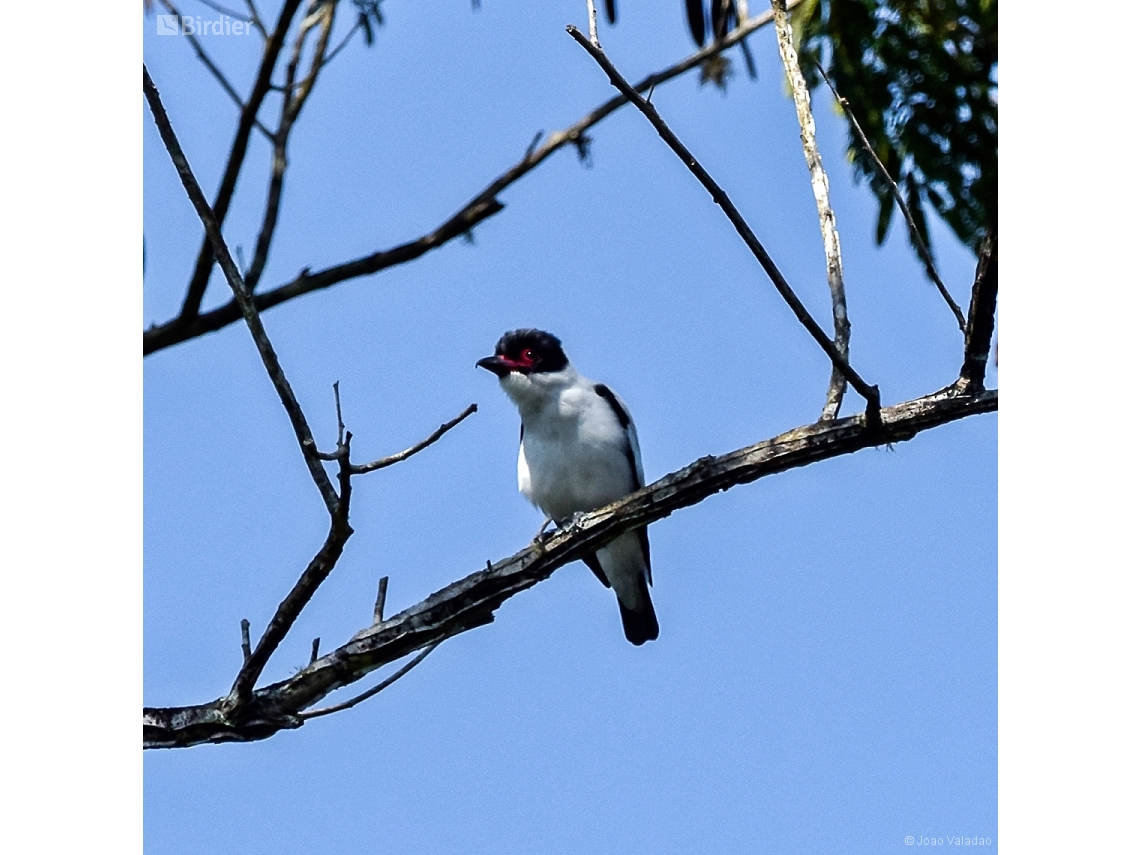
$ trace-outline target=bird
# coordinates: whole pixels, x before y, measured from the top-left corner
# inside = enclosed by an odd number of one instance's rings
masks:
[[[644,477],[636,428],[626,405],[608,387],[582,376],[565,355],[560,338],[538,329],[517,329],[505,333],[498,341],[493,355],[478,360],[476,365],[494,373],[521,416],[518,480],[519,491],[551,521],[563,526],[578,514],[604,506],[644,486]],[[659,626],[648,588],[652,583],[648,533],[644,527],[627,532],[582,559],[600,581],[616,594],[625,637],[636,646],[659,637]]]

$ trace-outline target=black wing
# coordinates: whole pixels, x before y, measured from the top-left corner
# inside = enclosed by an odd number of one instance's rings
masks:
[[[614,393],[604,384],[595,384],[595,390],[599,396],[606,400],[617,418],[622,429],[627,431],[632,419],[621,404]],[[634,490],[644,486],[638,474],[638,469],[632,446],[627,440],[624,450],[631,472],[631,480],[634,485]]]
[[[582,558],[583,561],[606,588],[610,588],[611,584],[607,579],[595,553],[590,553]]]
[[[595,390],[610,406],[618,420],[621,427],[627,431],[631,423],[631,417],[611,390],[603,384],[595,384]],[[640,477],[632,445],[627,439],[625,446],[625,454],[630,467],[631,479],[635,490],[644,486]],[[649,584],[652,584],[649,543],[647,529],[643,527],[637,530],[642,548]],[[595,573],[609,587],[600,571],[600,565],[597,570],[590,566]]]

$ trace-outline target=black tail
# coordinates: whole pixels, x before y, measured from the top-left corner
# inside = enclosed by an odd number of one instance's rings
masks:
[[[642,590],[641,602],[636,610],[627,608],[619,598],[618,603],[625,635],[628,641],[638,647],[648,641],[657,639],[659,635],[659,624],[649,594],[648,587],[643,577],[641,582]]]

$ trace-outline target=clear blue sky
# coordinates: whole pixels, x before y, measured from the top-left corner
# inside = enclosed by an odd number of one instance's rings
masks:
[[[447,642],[406,678],[364,705],[259,743],[145,753],[145,841],[148,853],[405,851],[419,853],[906,852],[905,836],[997,836],[997,417],[991,414],[940,428],[891,449],[868,450],[734,489],[651,526],[660,640],[635,649],[623,640],[614,599],[579,562],[503,605],[494,623]],[[418,261],[268,311],[263,318],[322,446],[336,438],[331,386],[338,379],[356,454],[371,459],[408,446],[474,401],[480,412],[414,460],[356,481],[352,539],[342,560],[268,668],[265,681],[281,679],[306,662],[314,635],[328,651],[369,622],[377,578],[388,574],[390,613],[525,545],[541,518],[515,491],[517,416],[492,376],[473,367],[506,328],[537,325],[558,334],[580,371],[615,388],[634,412],[648,479],[814,420],[822,405],[829,368],[717,208],[639,114],[626,107],[594,129],[590,169],[564,150],[501,195],[507,209],[476,229],[474,245],[456,241]],[[563,30],[569,21],[585,28],[584,2],[413,4],[389,0],[375,46],[350,45],[325,72],[294,133],[281,225],[263,284],[398,244],[434,228],[521,156],[536,131],[561,129],[613,94],[602,72]],[[168,706],[208,701],[226,691],[240,662],[239,620],[248,618],[258,633],[325,535],[324,511],[244,326],[236,326],[149,357],[145,363],[145,703]],[[760,80],[748,81],[737,50],[727,95],[688,76],[658,88],[653,103],[733,198],[815,316],[829,317],[820,235],[796,124],[770,28],[750,38]],[[845,128],[821,93],[815,111],[843,247],[855,366],[894,404],[951,383],[961,362],[960,333],[895,226],[884,248],[872,245],[875,203],[844,162]],[[236,111],[181,38],[157,37],[154,18],[144,19],[144,56],[199,180],[212,196],[232,135]],[[179,308],[201,230],[148,117],[144,116],[145,323],[165,321]],[[690,52],[681,9],[625,0],[619,26],[600,31],[610,58],[633,80]],[[256,135],[225,235],[251,257],[266,183],[267,143]],[[259,52],[258,37],[203,37],[204,44],[245,92]],[[934,249],[951,292],[966,305],[974,262],[937,222]],[[217,276],[206,303],[229,299]],[[183,10],[212,19],[218,14],[199,4]]]

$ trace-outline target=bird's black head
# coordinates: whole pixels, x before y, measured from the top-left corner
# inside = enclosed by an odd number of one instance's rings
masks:
[[[563,351],[560,340],[550,333],[534,329],[520,329],[505,333],[497,343],[494,356],[479,360],[476,365],[491,371],[501,378],[514,371],[522,374],[558,372],[567,366],[568,360]]]

